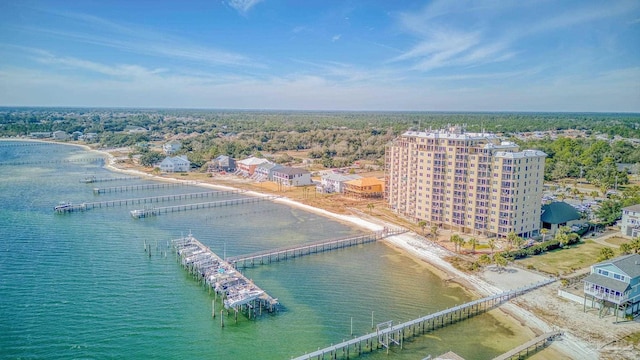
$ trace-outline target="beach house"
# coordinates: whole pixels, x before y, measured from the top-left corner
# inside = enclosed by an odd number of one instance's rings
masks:
[[[591,272],[584,280],[584,293],[585,309],[588,304],[592,307],[599,308],[601,316],[613,310],[617,316],[622,316],[638,314],[640,307],[640,254],[630,254],[601,262],[591,266]]]
[[[237,162],[237,173],[245,177],[249,177],[253,175],[257,166],[264,163],[268,162],[268,160],[251,156],[251,157],[238,161]]]
[[[180,141],[175,140],[171,140],[163,145],[163,151],[166,155],[170,155],[175,153],[181,149],[182,145]]]
[[[622,234],[628,236],[632,237],[636,237],[640,236],[640,203],[635,205],[629,206],[622,209],[622,216],[620,224]]]
[[[348,196],[358,197],[363,198],[382,198],[384,195],[384,181],[371,177],[366,177],[368,178],[363,178],[351,180],[344,183],[344,188],[343,192]]]
[[[280,184],[287,186],[303,186],[312,185],[311,175],[309,171],[303,169],[284,166],[273,171],[273,181]]]
[[[190,162],[185,155],[180,156],[172,157],[166,157],[163,161],[159,163],[157,167],[159,167],[162,172],[185,172],[189,171],[190,167]]]
[[[344,189],[344,184],[345,182],[361,178],[361,176],[353,174],[343,174],[331,172],[321,176],[321,183],[316,190],[321,193],[342,193]]]

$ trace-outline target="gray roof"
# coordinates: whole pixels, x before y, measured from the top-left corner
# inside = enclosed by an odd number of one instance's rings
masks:
[[[541,221],[545,223],[556,224],[560,224],[565,223],[569,221],[581,219],[580,213],[572,206],[564,202],[552,202],[552,203],[544,205],[542,207]]]
[[[601,262],[593,265],[593,267],[600,267],[604,265],[612,265],[618,268],[623,273],[631,278],[635,278],[640,276],[640,254],[630,254]]]
[[[361,176],[355,174],[351,174],[347,175],[335,173],[330,173],[322,176],[323,180],[324,179],[335,181],[340,181],[340,182],[352,180],[361,178]]]
[[[302,169],[290,167],[283,167],[279,169],[276,172],[288,175],[292,175],[305,174],[309,173],[309,171]]]
[[[635,204],[637,205],[633,205],[626,207],[622,208],[622,210],[624,210],[636,212],[640,212],[640,204]]]
[[[599,285],[603,287],[624,293],[629,287],[629,284],[612,278],[607,277],[594,273],[592,273],[583,280],[587,282]]]

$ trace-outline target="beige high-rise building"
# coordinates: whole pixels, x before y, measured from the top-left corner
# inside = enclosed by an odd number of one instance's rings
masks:
[[[536,236],[540,228],[541,202],[545,159],[546,153],[536,150],[519,151],[516,143],[501,141],[495,134],[466,132],[460,127],[452,127],[443,130],[431,131],[407,131],[387,146],[385,157],[385,196],[392,210],[416,222],[424,220],[429,225],[435,224],[447,229],[451,229],[466,233],[505,237],[511,231],[523,237]]]

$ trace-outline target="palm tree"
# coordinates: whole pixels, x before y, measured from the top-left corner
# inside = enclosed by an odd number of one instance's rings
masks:
[[[632,246],[631,243],[624,243],[619,246],[619,247],[621,254],[621,255],[625,255],[630,254],[634,251]]]
[[[430,228],[430,233],[434,239],[434,242],[437,238],[438,230],[439,228],[437,224],[432,224]]]
[[[371,213],[374,208],[374,204],[372,203],[368,203],[367,206],[367,207],[369,210],[370,215]]]
[[[475,237],[471,237],[468,242],[471,247],[472,253],[475,253],[476,247],[478,243],[478,241]]]
[[[492,260],[490,256],[486,254],[484,254],[479,257],[478,262],[479,264],[484,266],[488,265],[492,263]]]
[[[640,237],[637,237],[633,238],[629,244],[630,244],[631,248],[634,252],[635,253],[639,253],[640,251]]]
[[[594,190],[590,192],[589,195],[590,196],[592,197],[594,201],[595,201],[595,200],[598,196],[599,195],[598,191]]]
[[[426,221],[422,220],[418,222],[417,224],[422,230],[424,236],[425,233],[425,229],[427,224]]]
[[[458,247],[460,239],[461,239],[459,235],[457,234],[453,234],[452,236],[451,234],[450,240],[453,244],[454,242],[454,248],[456,252],[458,251]]]
[[[540,230],[540,234],[541,233],[543,237],[542,241],[544,242],[545,240],[546,235],[549,231],[549,229],[544,228]]]
[[[492,255],[496,246],[495,243],[495,239],[490,239],[488,242],[488,246],[489,246],[491,250],[491,253]]]
[[[507,266],[508,262],[508,260],[500,253],[496,253],[493,258],[494,262],[498,268],[499,272],[500,273],[501,273],[503,269]]]
[[[514,246],[518,249],[520,249],[524,243],[524,239],[522,237],[518,236],[516,236],[513,241],[514,241]]]
[[[515,245],[516,240],[518,237],[518,235],[513,231],[512,231],[507,234],[507,241],[510,247],[513,245]]]

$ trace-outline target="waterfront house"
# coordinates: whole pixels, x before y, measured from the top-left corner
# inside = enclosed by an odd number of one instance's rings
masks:
[[[52,138],[55,140],[59,140],[64,141],[69,140],[70,137],[69,134],[64,131],[56,131],[52,133]]]
[[[336,173],[332,172],[321,176],[321,183],[318,187],[318,192],[325,193],[342,193],[344,188],[344,183],[351,180],[360,179],[361,176],[353,174],[348,175]]]
[[[175,153],[180,150],[182,146],[181,142],[176,140],[173,140],[163,144],[163,151],[166,155],[170,155]]]
[[[619,315],[623,316],[637,314],[640,309],[640,254],[631,254],[604,261],[591,266],[591,271],[584,281],[584,296],[585,307],[589,305],[600,309],[600,314],[606,314],[610,309],[615,311],[616,317]]]
[[[303,169],[284,166],[273,171],[273,181],[280,184],[287,186],[303,186],[312,185],[311,174],[309,171]]]
[[[266,162],[257,166],[255,169],[254,175],[251,177],[257,181],[273,181],[273,175],[274,171],[282,168],[284,166],[270,162]]]
[[[50,138],[52,134],[50,133],[52,132],[32,132],[31,134],[30,132],[30,137],[33,138],[39,139],[44,138]]]
[[[249,177],[253,175],[257,166],[264,163],[268,162],[268,160],[251,156],[249,158],[237,161],[237,170],[236,172],[245,177]]]
[[[571,227],[571,226],[580,222],[581,216],[579,212],[574,207],[567,203],[563,202],[551,202],[551,203],[543,205],[540,219],[542,224],[541,228],[549,229],[548,233],[551,237],[557,231],[559,227],[566,226]]]
[[[621,230],[621,234],[632,237],[636,237],[640,236],[640,203],[635,205],[629,206],[622,209]]]
[[[221,172],[223,171],[228,172],[234,172],[236,169],[236,163],[235,159],[231,158],[230,156],[224,155],[220,155],[212,160],[209,165],[208,172]]]
[[[359,197],[364,198],[382,198],[384,195],[384,181],[378,179],[373,177],[366,177],[368,178],[363,178],[351,180],[344,183],[344,193],[349,196]]]
[[[190,162],[185,155],[180,156],[172,157],[167,157],[161,162],[160,162],[158,166],[162,172],[185,172],[189,171],[190,167]]]

